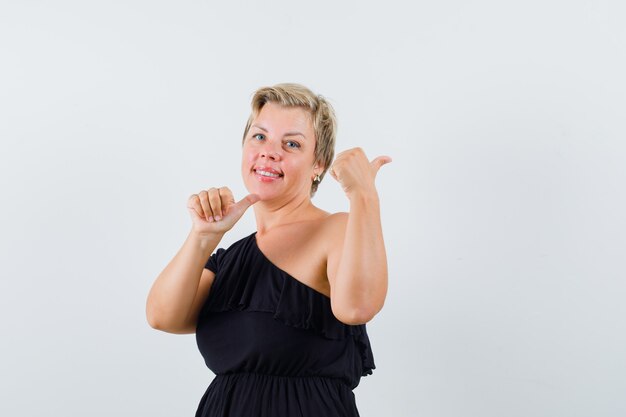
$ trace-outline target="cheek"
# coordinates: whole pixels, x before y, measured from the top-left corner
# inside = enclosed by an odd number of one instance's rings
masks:
[[[295,162],[283,165],[283,169],[289,173],[292,178],[296,178],[301,179],[308,177],[309,171],[305,167],[309,165],[304,161],[293,161]]]
[[[244,168],[254,163],[256,159],[256,155],[255,152],[250,149],[246,147],[242,150],[242,168]]]

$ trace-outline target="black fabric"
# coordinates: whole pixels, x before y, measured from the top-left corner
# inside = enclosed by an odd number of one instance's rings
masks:
[[[208,297],[199,315],[196,332],[197,344],[208,368],[216,375],[201,400],[195,417],[355,417],[359,416],[352,390],[358,385],[361,377],[371,374],[375,366],[365,325],[345,325],[333,316],[328,297],[299,281],[274,265],[266,258],[256,244],[256,232],[225,249],[219,248],[209,259],[205,266],[216,274]]]

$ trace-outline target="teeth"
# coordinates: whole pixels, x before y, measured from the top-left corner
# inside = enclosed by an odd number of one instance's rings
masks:
[[[280,175],[260,170],[257,170],[256,173],[264,176],[277,178],[281,176]]]

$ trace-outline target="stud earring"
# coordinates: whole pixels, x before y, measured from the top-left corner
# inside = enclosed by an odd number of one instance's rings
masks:
[[[319,183],[321,182],[321,178],[320,178],[319,174],[316,174],[316,175],[313,181],[315,183]]]

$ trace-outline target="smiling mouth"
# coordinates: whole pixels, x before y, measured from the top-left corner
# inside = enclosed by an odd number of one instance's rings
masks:
[[[279,178],[283,176],[282,174],[275,173],[258,169],[257,168],[254,172],[259,175],[266,177],[275,178]]]

